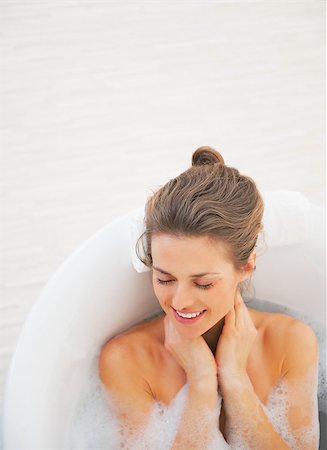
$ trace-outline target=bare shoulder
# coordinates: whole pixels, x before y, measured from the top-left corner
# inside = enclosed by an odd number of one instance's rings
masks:
[[[296,346],[298,347],[316,344],[317,340],[316,336],[312,328],[305,322],[287,314],[279,313],[267,313],[269,317],[267,329],[268,333],[277,341],[283,344],[287,348]]]
[[[116,388],[117,384],[127,386],[130,380],[134,386],[137,381],[141,384],[140,388],[152,394],[149,381],[154,363],[161,364],[157,360],[160,356],[161,329],[160,320],[154,319],[144,324],[138,325],[110,339],[103,347],[100,353],[99,362],[99,374],[101,379],[108,387]],[[116,377],[113,375],[117,373]]]
[[[294,318],[292,318],[289,322],[288,326],[283,329],[283,333],[281,337],[284,347],[284,355],[282,375],[286,375],[290,376],[293,374],[298,377],[302,372],[306,372],[310,368],[315,368],[318,361],[318,340],[316,335],[312,328],[305,322]]]
[[[99,376],[108,393],[115,407],[115,411],[120,423],[125,424],[131,435],[137,432],[138,429],[146,423],[149,414],[155,402],[155,395],[152,388],[151,379],[151,360],[153,360],[156,335],[149,325],[137,326],[109,340],[103,347],[100,353],[99,362]]]
[[[318,343],[316,335],[312,328],[305,322],[283,313],[278,313],[262,312],[256,311],[254,314],[258,325],[262,327],[262,334],[265,345],[273,350],[277,354],[281,357],[281,375],[285,375],[295,364],[298,368],[300,365],[307,366],[316,362],[318,349]]]
[[[262,328],[265,332],[269,334],[276,339],[279,337],[280,333],[285,334],[294,334],[300,333],[305,331],[308,333],[313,332],[310,326],[305,323],[305,322],[295,318],[293,316],[283,313],[276,313],[263,311],[259,311],[248,307],[252,319],[254,323],[258,329]]]

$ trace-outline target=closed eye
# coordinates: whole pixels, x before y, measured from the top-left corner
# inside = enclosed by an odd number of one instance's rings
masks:
[[[201,284],[194,283],[195,286],[201,289],[208,289],[212,287],[213,285],[212,283],[204,285],[199,285]],[[163,284],[167,284],[172,282],[175,280],[162,280],[158,278],[157,279],[157,283],[163,285]]]
[[[167,284],[172,282],[175,280],[165,280],[157,279],[157,282],[160,284]]]

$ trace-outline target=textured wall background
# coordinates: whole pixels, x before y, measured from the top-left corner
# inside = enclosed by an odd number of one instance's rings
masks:
[[[1,187],[0,288],[0,398],[3,392],[3,380],[23,322],[41,290],[53,272],[80,243],[116,216],[142,204],[150,192],[190,165],[191,152],[201,145],[212,145],[222,152],[226,163],[253,177],[261,189],[287,189],[299,191],[316,203],[324,204],[324,15],[325,1],[294,2],[187,2],[38,1],[14,1],[0,2]]]

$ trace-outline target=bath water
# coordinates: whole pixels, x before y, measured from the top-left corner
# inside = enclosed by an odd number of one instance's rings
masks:
[[[120,430],[110,400],[110,396],[100,381],[98,374],[98,354],[91,363],[87,386],[81,396],[65,448],[71,450],[92,450],[96,449],[119,450],[121,437]],[[159,401],[155,403],[147,425],[136,439],[135,436],[131,446],[126,443],[126,448],[136,450],[169,450],[174,439],[187,395],[188,386],[185,384],[168,407]],[[311,442],[317,442],[319,435],[319,424],[318,415],[311,424],[293,434],[288,426],[287,413],[289,408],[288,393],[285,382],[279,379],[269,395],[266,405],[261,405],[274,427],[292,450],[298,450],[297,442],[307,443],[306,447],[309,448]],[[314,372],[309,375],[308,384],[315,394],[312,399],[312,406],[317,412],[319,399],[319,407],[326,408],[326,374],[324,354],[325,350],[325,340],[324,327],[305,318],[307,322],[315,332],[319,343],[319,365]],[[227,444],[219,430],[218,430],[207,450],[249,450],[243,443],[242,434],[248,431],[244,429],[240,429],[233,432],[231,441]],[[327,410],[321,411],[321,417],[325,417]],[[303,315],[297,314],[297,318],[304,320]],[[290,315],[295,316],[294,311]]]

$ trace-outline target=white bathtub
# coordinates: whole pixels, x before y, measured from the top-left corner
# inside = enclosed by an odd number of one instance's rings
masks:
[[[131,248],[134,238],[131,230],[143,210],[139,209],[119,218],[98,232],[73,253],[54,275],[42,292],[25,323],[7,375],[3,415],[4,450],[15,449],[63,449],[65,440],[70,428],[81,391],[85,385],[91,362],[103,344],[112,336],[160,309],[153,292],[150,272],[138,273],[132,263]],[[325,209],[312,204],[306,211],[310,218],[308,232],[298,242],[282,243],[267,249],[257,260],[257,268],[253,280],[257,298],[269,300],[266,309],[277,308],[281,305],[305,314],[309,321],[322,328],[325,323],[325,244],[324,227]],[[320,398],[321,422],[326,411],[325,398]]]

